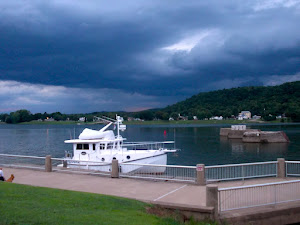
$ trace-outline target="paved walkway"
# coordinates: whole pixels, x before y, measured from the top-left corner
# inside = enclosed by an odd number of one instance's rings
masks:
[[[36,186],[78,191],[117,196],[140,200],[150,202],[154,201],[177,204],[183,204],[193,206],[205,206],[206,198],[206,191],[205,187],[191,184],[178,183],[167,181],[152,181],[137,179],[119,178],[113,178],[90,175],[72,174],[60,172],[48,172],[26,169],[3,168],[6,177],[8,178],[11,173],[15,175],[14,183]]]
[[[204,207],[206,204],[206,187],[192,184],[179,183],[167,181],[159,181],[123,178],[114,178],[91,175],[77,174],[73,174],[61,172],[47,172],[28,169],[2,168],[7,179],[11,173],[15,175],[14,183],[36,186],[53,188],[94,193],[123,197],[140,200],[148,202],[159,202],[175,204],[182,204],[193,207]],[[243,181],[220,182],[214,183],[221,188],[274,182],[290,180],[293,178],[286,178],[282,179],[276,178],[263,178],[259,179],[250,179]]]

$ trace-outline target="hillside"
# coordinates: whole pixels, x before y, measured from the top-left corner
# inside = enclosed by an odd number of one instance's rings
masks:
[[[240,111],[251,111],[252,115],[261,115],[266,117],[268,114],[277,115],[284,114],[293,119],[299,121],[300,113],[300,81],[295,82],[285,83],[284,84],[277,86],[242,87],[208,92],[195,95],[190,98],[160,110],[174,116],[179,113],[186,116],[197,116],[199,119],[208,118],[212,116],[218,116],[229,117],[233,115],[237,116]]]

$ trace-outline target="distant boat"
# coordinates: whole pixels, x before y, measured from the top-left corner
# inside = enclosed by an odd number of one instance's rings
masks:
[[[68,168],[78,168],[109,172],[110,172],[112,160],[116,159],[120,163],[152,164],[161,165],[167,165],[167,153],[172,152],[176,152],[176,148],[166,149],[166,145],[174,144],[174,141],[154,142],[123,142],[127,139],[120,136],[120,131],[126,130],[126,125],[122,125],[123,118],[116,116],[116,120],[106,117],[103,118],[108,124],[100,130],[94,130],[86,128],[84,129],[77,139],[66,140],[65,143],[69,143],[73,144],[73,157],[71,154],[67,153],[65,158]],[[127,173],[137,169],[140,172],[149,172],[149,168],[143,170],[143,166],[138,166],[130,167],[121,165],[121,173]],[[150,172],[160,173],[165,171],[165,167],[152,167]],[[115,137],[113,130],[107,130],[113,123],[117,130],[117,134]]]

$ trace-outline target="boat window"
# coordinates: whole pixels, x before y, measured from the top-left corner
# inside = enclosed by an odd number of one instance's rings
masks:
[[[107,145],[107,149],[113,149],[113,143],[108,143]]]
[[[77,144],[77,145],[76,149],[79,150],[89,150],[89,144]]]
[[[93,144],[93,150],[96,150],[96,146],[97,145]]]
[[[100,144],[100,150],[104,150],[105,148],[105,144]]]

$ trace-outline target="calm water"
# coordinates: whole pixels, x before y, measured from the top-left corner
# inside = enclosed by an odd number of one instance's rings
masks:
[[[253,125],[248,127],[260,129],[264,131],[278,131],[280,130],[285,131],[291,142],[287,144],[256,144],[244,143],[234,140],[220,139],[219,132],[221,127],[230,127],[225,125],[219,126],[212,125],[208,126],[194,125],[163,125],[146,125],[148,126],[133,125],[127,126],[127,130],[121,134],[129,141],[159,141],[172,140],[176,139],[176,148],[182,149],[176,154],[170,154],[168,158],[168,164],[191,165],[195,165],[198,163],[203,163],[207,165],[265,161],[275,160],[280,157],[290,160],[300,160],[300,124],[294,124],[292,125]],[[81,131],[86,127],[93,129],[100,129],[102,125],[91,125],[89,126],[81,125],[0,125],[0,153],[42,156],[50,154],[54,157],[63,157],[66,150],[72,151],[72,146],[69,144],[64,144],[64,140],[68,139],[75,134],[77,138]],[[166,130],[166,135],[163,134]]]

